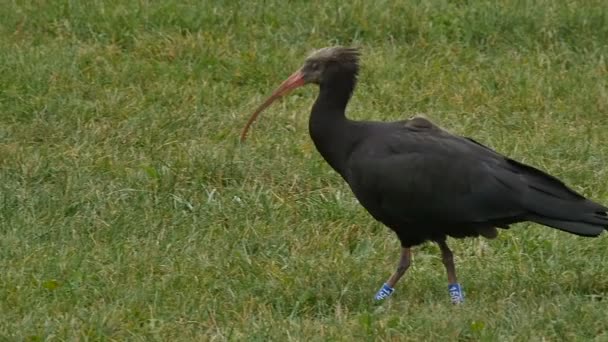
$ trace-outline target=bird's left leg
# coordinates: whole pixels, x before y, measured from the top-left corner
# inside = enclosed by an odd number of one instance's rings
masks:
[[[401,278],[405,273],[409,267],[411,263],[411,252],[410,248],[402,247],[400,260],[396,270],[395,271],[388,280],[383,286],[377,293],[375,297],[377,301],[384,299],[392,294],[394,290],[394,287]]]
[[[457,280],[454,261],[453,254],[449,248],[445,240],[441,240],[437,242],[440,248],[442,255],[442,261],[444,264],[447,272],[448,280],[448,289],[452,303],[457,304],[464,302],[464,295],[461,287]]]

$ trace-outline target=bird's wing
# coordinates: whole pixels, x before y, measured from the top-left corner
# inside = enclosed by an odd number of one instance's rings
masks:
[[[409,222],[443,224],[458,226],[473,224],[503,226],[520,220],[530,220],[575,234],[586,236],[597,236],[608,227],[608,208],[600,204],[587,199],[569,188],[557,178],[535,168],[510,159],[470,139],[453,135],[441,129],[424,119],[419,118],[408,121],[375,126],[366,139],[354,148],[350,156],[345,177],[359,200],[375,218],[390,226],[402,225]]]
[[[347,175],[349,183],[358,198],[375,217],[384,220],[436,221],[450,223],[463,223],[497,221],[522,215],[526,212],[520,204],[520,197],[525,187],[518,174],[510,170],[508,160],[490,149],[473,141],[447,133],[424,119],[416,118],[384,130],[383,134],[372,135],[352,152]]]

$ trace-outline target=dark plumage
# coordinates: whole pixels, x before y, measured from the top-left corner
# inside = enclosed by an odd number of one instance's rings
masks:
[[[462,302],[462,293],[451,288],[457,284],[452,254],[445,241],[447,236],[457,238],[481,236],[492,238],[498,234],[496,228],[508,228],[513,223],[531,221],[581,236],[597,236],[608,227],[607,208],[584,197],[569,188],[560,180],[537,169],[510,159],[471,139],[448,133],[427,120],[419,117],[397,122],[366,122],[349,120],[345,116],[345,108],[355,87],[358,70],[358,51],[352,48],[335,47],[322,49],[308,57],[302,68],[295,73],[255,112],[242,135],[243,140],[250,124],[260,112],[278,97],[299,86],[309,83],[319,84],[320,93],[313,106],[309,124],[310,134],[319,153],[346,181],[359,201],[373,217],[394,231],[400,239],[403,249],[398,269],[386,284],[386,294],[379,293],[378,300],[390,295],[393,287],[409,266],[411,253],[409,248],[427,241],[433,241],[439,244],[447,271],[453,302]]]

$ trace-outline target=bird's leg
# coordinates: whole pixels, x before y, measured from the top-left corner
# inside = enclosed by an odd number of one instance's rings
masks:
[[[411,263],[411,252],[410,248],[402,247],[400,260],[396,270],[395,271],[388,280],[378,292],[375,297],[376,300],[381,300],[391,295],[394,290],[394,287],[396,284],[405,273],[409,267]]]
[[[396,270],[391,276],[387,282],[388,285],[392,288],[394,288],[396,284],[401,278],[405,273],[409,267],[411,263],[411,252],[410,248],[402,247],[401,252],[399,263]]]
[[[452,252],[445,241],[440,241],[442,242],[438,242],[442,255],[442,261],[445,266],[447,272],[448,280],[449,284],[457,283],[457,279],[456,274],[454,261]]]
[[[452,303],[457,304],[464,302],[464,295],[461,287],[457,280],[453,254],[449,248],[445,240],[437,242],[440,248],[442,255],[442,261],[444,264],[447,272],[448,280],[448,289],[451,299]]]

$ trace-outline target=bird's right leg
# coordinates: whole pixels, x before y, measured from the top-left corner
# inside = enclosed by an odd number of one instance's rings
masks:
[[[410,248],[402,247],[401,252],[401,256],[397,268],[388,280],[383,286],[377,293],[375,297],[377,301],[384,299],[392,294],[394,290],[394,287],[401,278],[405,273],[409,267],[411,263],[411,252]]]
[[[440,248],[442,255],[442,261],[446,269],[448,278],[448,289],[451,299],[452,303],[457,304],[464,302],[464,295],[461,287],[457,280],[453,254],[449,248],[445,240],[441,240],[437,242]]]

